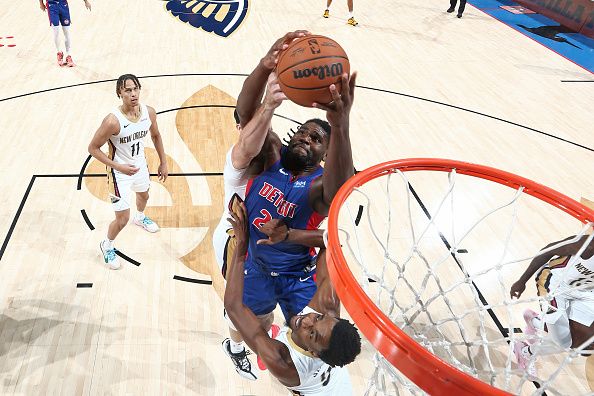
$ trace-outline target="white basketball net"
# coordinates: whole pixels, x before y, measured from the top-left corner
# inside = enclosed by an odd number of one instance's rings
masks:
[[[553,298],[562,296],[555,290],[540,298],[534,289],[535,282],[531,279],[520,299],[511,299],[509,289],[544,245],[577,234],[576,238],[565,243],[574,242],[591,228],[592,224],[584,225],[563,212],[524,193],[524,187],[515,190],[484,180],[451,172],[403,172],[396,170],[391,174],[375,179],[354,190],[341,208],[339,217],[340,241],[348,264],[364,290],[374,302],[395,324],[426,349],[454,367],[495,387],[517,394],[535,394],[572,395],[591,394],[584,371],[586,347],[594,341],[594,337],[576,349],[556,347],[544,330],[530,339],[535,345],[550,344],[557,351],[553,354],[531,356],[530,362],[538,369],[537,379],[529,377],[527,371],[518,367],[513,350],[514,343],[528,341],[528,336],[518,330],[526,326],[521,313],[528,307],[539,313],[541,305],[546,310]],[[376,352],[370,365],[367,359],[358,359],[372,373],[366,395],[424,394],[421,390]],[[584,290],[592,288],[592,283],[579,286]],[[423,175],[415,182],[418,173]]]

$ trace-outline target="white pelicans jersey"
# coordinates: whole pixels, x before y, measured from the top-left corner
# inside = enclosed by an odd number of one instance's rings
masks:
[[[120,131],[117,135],[113,135],[108,139],[109,151],[108,157],[119,164],[129,164],[139,168],[146,167],[146,161],[144,149],[145,148],[144,139],[150,132],[150,128],[152,124],[150,119],[147,106],[140,104],[140,116],[138,122],[133,122],[124,116],[119,108],[114,109],[113,113],[118,119],[120,126]]]

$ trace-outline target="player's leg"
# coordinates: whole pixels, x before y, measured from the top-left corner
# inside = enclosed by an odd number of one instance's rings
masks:
[[[129,220],[130,214],[130,198],[131,194],[130,187],[132,183],[131,177],[123,174],[116,174],[112,169],[108,169],[108,189],[109,195],[115,214],[115,219],[109,224],[106,238],[100,243],[100,247],[105,263],[112,269],[120,269],[120,263],[115,251],[114,241],[121,230],[125,227]]]
[[[59,4],[59,13],[60,23],[64,34],[66,55],[65,59],[64,64],[69,67],[73,67],[74,65],[71,54],[71,45],[70,28],[71,22],[68,4],[64,3],[65,4]]]
[[[51,3],[47,3],[47,11],[53,38],[57,53],[57,59],[58,65],[62,66],[64,59],[64,55],[61,49],[59,38],[59,27],[60,23],[59,14],[59,9],[57,4]]]
[[[332,0],[327,0],[327,5],[323,15],[324,18],[328,18],[329,16],[329,9],[332,3]]]
[[[466,2],[466,0],[461,0],[460,3],[460,5],[458,11],[457,17],[460,18],[461,18],[465,8]]]
[[[569,301],[569,307],[568,311],[571,339],[571,348],[577,348],[588,342],[590,339],[590,345],[583,349],[594,349],[594,343],[591,339],[594,335],[594,299],[591,292],[584,292],[582,299],[573,299]]]
[[[349,17],[347,23],[352,26],[357,26],[358,24],[358,23],[355,19],[353,13],[353,0],[348,0],[347,2],[349,13]]]
[[[149,198],[150,178],[147,166],[141,166],[138,172],[132,176],[134,182],[131,189],[136,193],[136,204],[137,212],[134,216],[133,223],[151,233],[159,232],[159,226],[154,221],[144,214],[145,209]]]
[[[457,0],[450,0],[450,6],[447,10],[448,13],[451,13],[455,11],[456,3],[457,5]]]

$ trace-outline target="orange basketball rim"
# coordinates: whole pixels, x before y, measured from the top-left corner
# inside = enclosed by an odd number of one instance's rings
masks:
[[[432,395],[511,395],[455,368],[425,349],[400,329],[376,306],[362,289],[348,266],[340,244],[338,233],[338,218],[340,209],[353,190],[374,179],[393,173],[398,169],[402,172],[417,171],[434,171],[449,172],[453,170],[460,174],[486,179],[513,188],[524,187],[524,192],[550,204],[569,214],[583,223],[594,222],[594,211],[572,199],[552,189],[520,176],[494,168],[455,160],[428,158],[413,158],[386,162],[371,167],[355,175],[344,184],[337,193],[330,208],[328,219],[328,242],[327,251],[328,269],[339,298],[360,330],[374,347],[396,368],[423,390]]]

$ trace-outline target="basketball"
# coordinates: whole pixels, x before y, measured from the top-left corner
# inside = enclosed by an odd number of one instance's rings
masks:
[[[340,78],[343,73],[350,74],[350,66],[348,57],[342,47],[332,39],[319,35],[313,35],[300,38],[290,43],[288,48],[281,52],[277,65],[277,73],[280,86],[283,92],[290,100],[299,105],[311,108],[314,101],[323,104],[331,103],[332,99],[328,86],[335,84],[339,92],[341,88]]]

